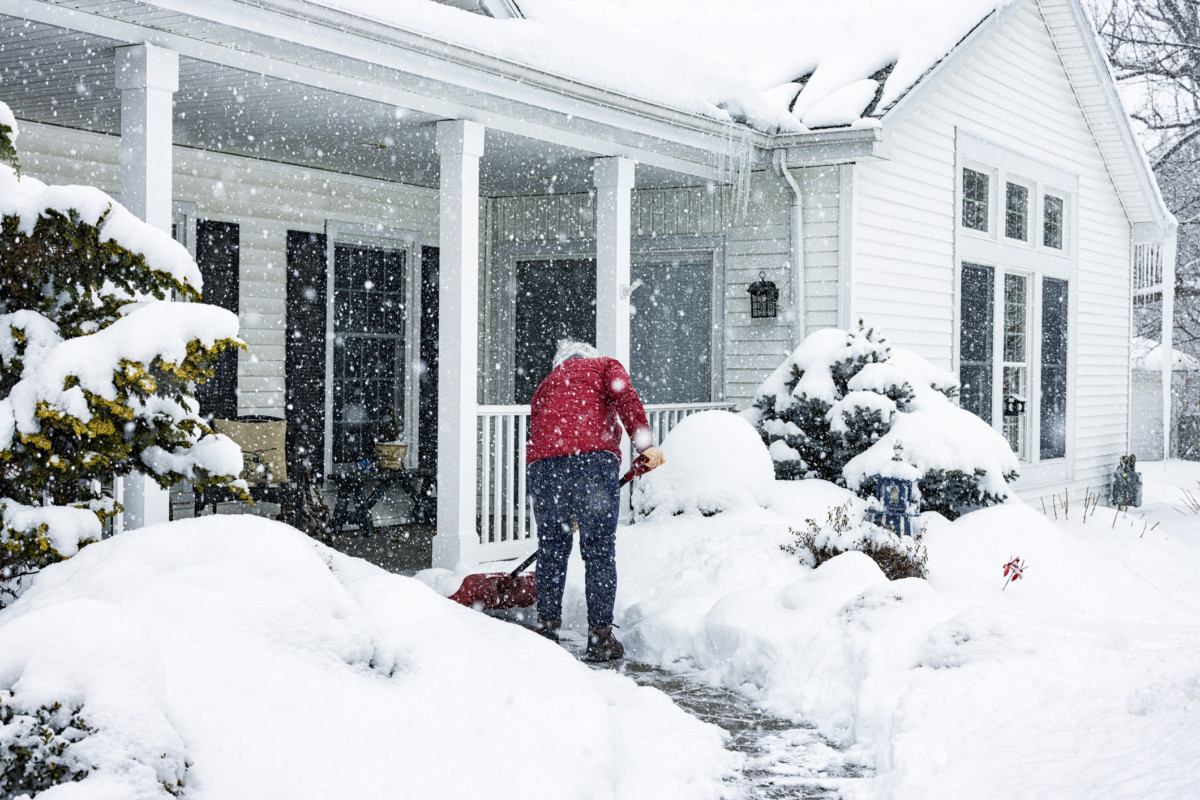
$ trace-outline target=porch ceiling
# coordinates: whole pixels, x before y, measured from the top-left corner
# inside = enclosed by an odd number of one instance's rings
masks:
[[[438,160],[434,147],[434,115],[182,55],[175,105],[174,137],[177,145],[436,188],[439,180]],[[0,98],[22,119],[113,135],[120,132],[120,92],[115,87],[115,48],[128,42],[0,14]],[[491,196],[581,192],[590,188],[593,153],[489,128],[481,170],[481,193]],[[636,185],[647,188],[697,184],[699,179],[659,167],[639,165]]]

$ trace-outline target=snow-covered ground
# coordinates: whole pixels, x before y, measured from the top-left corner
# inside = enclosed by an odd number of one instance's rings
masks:
[[[779,549],[809,517],[824,523],[827,510],[851,499],[849,493],[821,481],[778,483],[771,507],[639,522],[619,531],[618,621],[630,657],[689,673],[701,680],[733,687],[774,715],[814,722],[823,733],[850,746],[850,758],[875,769],[878,776],[842,790],[849,796],[892,798],[1175,798],[1200,796],[1200,516],[1187,505],[1184,489],[1200,497],[1200,464],[1176,461],[1140,465],[1146,481],[1144,507],[1126,513],[1100,506],[1084,518],[1082,495],[1041,509],[1016,501],[964,516],[953,523],[926,514],[930,579],[888,582],[866,555],[844,554],[813,570]],[[570,570],[564,623],[579,630],[586,625],[581,563],[575,555]],[[1006,586],[1002,566],[1017,556],[1026,566],[1024,577]],[[436,585],[454,580],[435,571],[422,575]]]
[[[725,752],[719,730],[688,717],[661,695],[614,672],[590,670],[561,648],[519,628],[447,602],[419,581],[393,575],[315,544],[286,526],[250,517],[221,516],[157,526],[89,546],[68,562],[49,568],[17,603],[0,612],[0,690],[13,688],[16,704],[83,703],[83,717],[100,732],[79,755],[100,766],[89,779],[41,795],[49,800],[150,797],[188,761],[186,798],[386,798],[405,797],[702,798],[719,796],[739,757]],[[1200,493],[1200,463],[1140,464],[1146,480],[1145,506],[1126,515],[1101,506],[1084,519],[1082,496],[1043,510],[1015,502],[948,521],[926,517],[930,578],[888,582],[866,556],[846,553],[814,570],[780,549],[805,522],[848,500],[846,491],[818,481],[776,484],[769,506],[644,519],[619,530],[618,625],[632,657],[735,689],[773,715],[811,721],[877,775],[845,786],[846,796],[869,798],[1174,798],[1200,795],[1200,520],[1182,492]],[[568,626],[583,627],[582,564],[573,561],[565,609]],[[1005,587],[1001,567],[1015,555],[1027,565],[1023,578]],[[440,589],[456,584],[452,573],[432,570],[420,576]]]

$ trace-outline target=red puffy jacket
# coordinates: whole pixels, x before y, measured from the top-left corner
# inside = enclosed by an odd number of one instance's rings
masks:
[[[527,463],[548,457],[609,450],[621,458],[619,417],[639,453],[651,445],[652,439],[645,411],[626,370],[619,361],[606,357],[590,358],[572,357],[551,371],[536,390],[531,403],[531,429],[527,452]]]

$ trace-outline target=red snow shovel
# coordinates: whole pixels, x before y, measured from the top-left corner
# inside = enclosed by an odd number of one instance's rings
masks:
[[[537,559],[536,551],[510,572],[472,574],[465,577],[461,586],[449,599],[478,610],[488,610],[530,607],[537,603],[535,572],[520,574]],[[629,471],[620,479],[619,486],[622,487],[635,477],[642,476],[647,470],[644,457],[639,456]]]

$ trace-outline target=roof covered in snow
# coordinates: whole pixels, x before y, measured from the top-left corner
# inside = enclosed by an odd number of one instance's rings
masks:
[[[740,121],[767,132],[872,124],[991,13],[1010,0],[618,0],[522,0],[505,4],[520,15],[504,19],[471,12],[439,0],[312,0],[319,4],[621,94],[720,119]]]

